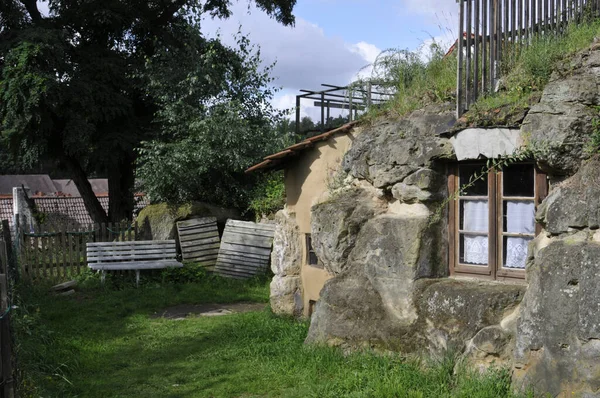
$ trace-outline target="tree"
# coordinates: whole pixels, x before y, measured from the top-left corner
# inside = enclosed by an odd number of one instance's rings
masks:
[[[224,0],[49,0],[50,16],[40,14],[35,0],[3,0],[0,5],[0,130],[3,142],[19,157],[47,157],[56,160],[69,171],[82,196],[87,209],[96,222],[117,221],[132,217],[135,168],[140,143],[155,140],[173,142],[184,137],[190,120],[202,124],[201,115],[218,114],[218,108],[208,110],[207,104],[219,104],[224,93],[235,96],[239,107],[248,86],[254,89],[251,75],[244,70],[244,50],[227,48],[217,39],[208,39],[200,32],[200,17],[226,18],[231,15],[230,1]],[[254,0],[256,6],[285,25],[294,24],[292,10],[296,0]],[[87,179],[89,172],[107,175],[109,182],[109,215],[105,214]],[[232,123],[234,114],[247,116],[253,111],[227,113],[221,106],[221,121]],[[264,116],[260,110],[255,110],[254,117]]]
[[[207,95],[204,81],[196,79],[183,86],[184,90],[173,97],[170,81],[154,81],[154,91],[169,94],[161,97],[165,102],[157,114],[166,132],[162,137],[143,143],[140,152],[138,174],[145,190],[153,200],[175,203],[199,200],[246,209],[255,175],[246,175],[243,171],[269,153],[276,151],[286,144],[286,135],[279,134],[276,127],[283,113],[275,110],[270,104],[274,91],[268,88],[272,80],[270,76],[271,67],[261,70],[260,55],[250,46],[248,39],[238,34],[238,48],[229,55],[224,81],[218,90]],[[213,66],[217,61],[205,56],[203,61]],[[205,53],[222,56],[222,51],[210,51]],[[221,73],[210,81],[223,77]],[[178,62],[178,56],[172,62]]]

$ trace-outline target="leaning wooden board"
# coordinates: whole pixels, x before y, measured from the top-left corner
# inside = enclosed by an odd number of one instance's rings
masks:
[[[249,278],[263,272],[269,267],[272,243],[276,225],[254,223],[235,220],[228,220],[221,240],[221,244],[215,269],[216,273],[222,276],[240,279],[244,279]]]
[[[192,261],[200,263],[208,269],[212,271],[216,263],[220,244],[216,217],[207,217],[177,222],[177,228],[183,261]]]

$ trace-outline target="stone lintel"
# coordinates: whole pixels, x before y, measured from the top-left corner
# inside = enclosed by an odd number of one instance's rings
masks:
[[[468,128],[459,132],[450,138],[452,144],[458,161],[500,157],[513,154],[522,146],[523,141],[521,137],[520,129],[498,128],[485,129],[483,128]]]

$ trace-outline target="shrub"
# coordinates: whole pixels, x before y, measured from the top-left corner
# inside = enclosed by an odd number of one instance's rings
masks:
[[[285,203],[285,193],[284,176],[282,171],[278,171],[263,176],[252,192],[249,210],[253,211],[258,220],[261,216],[267,216],[271,215],[284,207]]]

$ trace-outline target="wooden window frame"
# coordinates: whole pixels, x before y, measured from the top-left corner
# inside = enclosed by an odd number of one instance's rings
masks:
[[[493,280],[524,280],[526,270],[503,268],[503,238],[505,234],[503,230],[503,200],[505,200],[502,183],[503,177],[502,171],[491,169],[488,173],[488,193],[487,197],[489,213],[488,228],[488,266],[463,264],[459,262],[460,250],[460,235],[459,231],[460,215],[460,201],[458,197],[450,201],[448,205],[449,268],[451,276],[469,276]],[[536,209],[543,199],[547,196],[548,186],[546,174],[541,171],[534,165],[534,194],[533,201]],[[459,165],[481,165],[483,170],[485,163],[474,161],[457,163],[448,166],[448,189],[449,195],[455,196],[459,186]],[[535,229],[535,237],[539,234],[542,227],[536,222]],[[530,200],[532,198],[506,197],[515,200]],[[518,164],[533,164],[532,162],[522,162]]]

